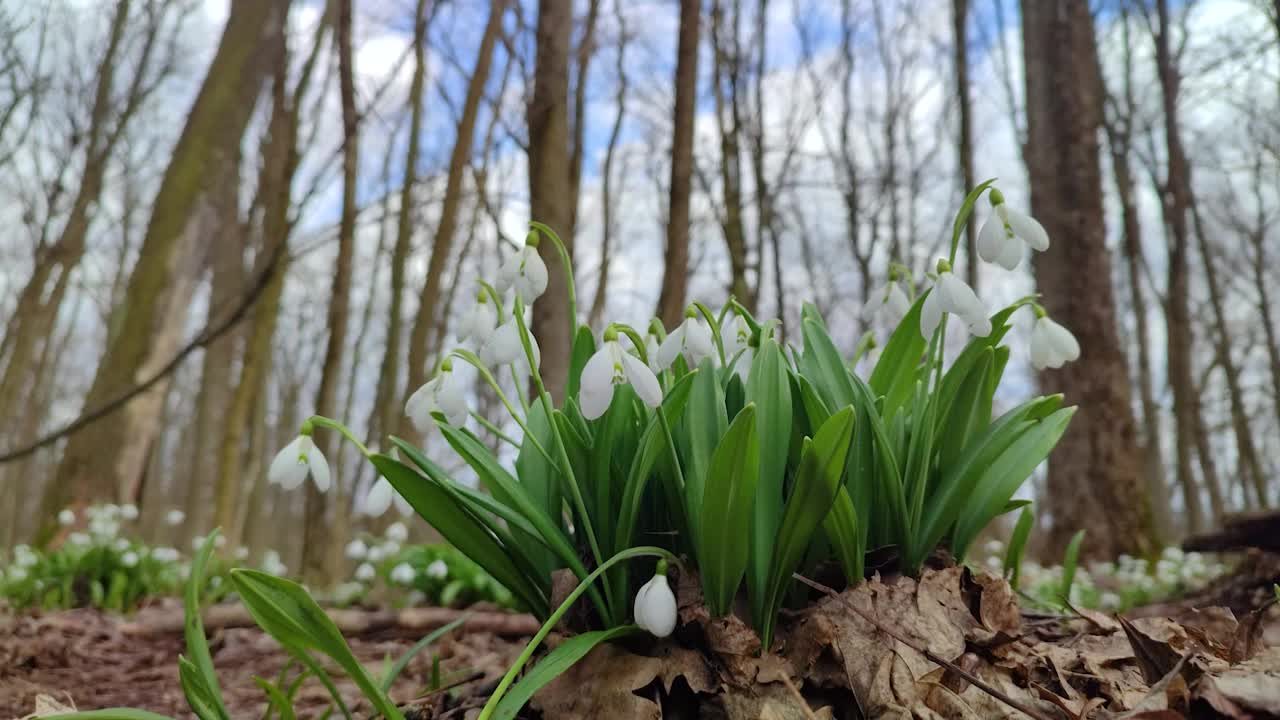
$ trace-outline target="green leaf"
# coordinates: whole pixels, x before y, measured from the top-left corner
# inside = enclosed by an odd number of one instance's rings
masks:
[[[467,509],[449,492],[389,456],[374,454],[369,458],[377,470],[414,509],[423,518],[447,540],[484,569],[518,598],[538,617],[544,617],[548,611],[549,583],[543,583],[541,578],[523,573],[512,559],[513,551],[499,542],[485,524]]]
[[[1013,589],[1017,590],[1024,553],[1034,521],[1034,511],[1029,507],[1024,507],[1011,535],[1004,563],[1004,577],[1008,579]]]
[[[274,684],[258,676],[254,676],[254,681],[268,696],[269,708],[279,709],[281,720],[297,720],[294,712],[291,699]]]
[[[357,685],[376,710],[388,720],[404,720],[399,709],[374,682],[363,666],[351,652],[337,627],[301,586],[288,580],[257,571],[241,569],[231,571],[231,579],[242,600],[259,626],[288,648],[305,655],[310,650],[317,650],[334,660]]]
[[[951,406],[944,409],[935,427],[935,437],[938,444],[938,466],[945,468],[957,462],[971,441],[990,425],[993,395],[995,388],[995,351],[987,347],[980,355],[978,361],[973,364]]]
[[[928,292],[919,295],[909,311],[889,338],[868,380],[868,384],[876,396],[884,396],[883,418],[891,419],[911,396],[922,366],[921,362],[927,346],[927,341],[922,335],[920,329],[920,312]]]
[[[582,371],[587,362],[596,350],[595,338],[590,328],[585,325],[579,325],[574,335],[571,352],[565,397],[573,398],[578,396]]]
[[[726,431],[728,423],[722,387],[718,381],[710,359],[704,359],[694,380],[689,401],[679,427],[685,484],[684,492],[685,508],[695,546],[701,535],[699,527],[702,518],[701,505],[712,456],[716,447]]]
[[[632,624],[609,629],[589,632],[577,635],[563,642],[548,654],[518,682],[514,684],[502,699],[493,714],[494,720],[513,720],[524,706],[537,692],[566,671],[597,646],[614,639],[639,632],[639,628]]]
[[[547,460],[532,441],[524,440],[515,460],[515,467],[519,483],[527,492],[533,503],[542,508],[554,522],[562,516],[563,496],[559,469]],[[530,409],[526,421],[533,437],[545,448],[550,449],[555,441],[552,427],[541,403],[534,403]],[[544,550],[541,554],[540,567],[547,573],[555,568],[553,556]]]
[[[194,711],[204,720],[212,718],[226,720],[230,717],[223,700],[207,643],[201,616],[200,598],[204,585],[205,571],[219,533],[216,528],[204,540],[192,563],[188,580],[184,589],[184,635],[191,673],[199,679],[199,683],[190,686],[204,692],[202,697],[194,698],[188,689],[189,685],[185,679],[182,684],[188,701]],[[200,714],[197,704],[201,704],[209,715]]]
[[[960,237],[977,202],[990,186],[995,182],[997,178],[990,178],[971,190],[964,199],[953,223],[953,230],[951,244],[952,250],[958,245]],[[972,257],[969,262],[977,262]]]
[[[587,498],[589,510],[592,514],[592,524],[605,554],[611,554],[622,548],[614,545],[620,503],[625,490],[627,473],[635,456],[645,412],[633,389],[627,384],[615,388],[613,401],[602,417],[593,422],[593,445],[586,462],[588,467],[581,477],[592,478]]]
[[[841,486],[830,511],[824,520],[823,526],[830,544],[840,562],[848,583],[852,585],[859,583],[864,578],[865,534],[860,532],[858,526],[858,515],[849,494],[846,486]]]
[[[852,404],[855,392],[853,378],[822,323],[813,317],[806,317],[802,324],[804,352],[800,359],[801,374],[813,385],[814,389],[827,408],[833,410]]]
[[[167,716],[146,711],[126,708],[110,708],[88,711],[42,716],[41,720],[173,720]]]
[[[846,407],[832,417],[818,429],[813,439],[806,442],[791,495],[787,501],[779,531],[767,587],[767,599],[762,605],[765,615],[756,619],[765,649],[770,646],[777,611],[784,593],[809,544],[814,531],[823,523],[837,494],[854,430],[854,412],[852,407]]]
[[[756,431],[756,407],[749,403],[735,418],[716,448],[710,464],[705,496],[701,504],[703,515],[700,525],[703,535],[698,544],[700,552],[699,565],[705,597],[713,616],[719,617],[728,614],[747,565],[749,544],[742,542],[748,533],[755,501],[760,458],[759,441]]]
[[[777,529],[780,523],[789,446],[792,432],[792,406],[790,373],[777,341],[764,339],[753,361],[746,387],[746,400],[758,408],[756,424],[759,454],[759,469],[748,537],[749,565],[747,580],[749,594],[754,598],[759,598],[766,583]]]
[[[193,713],[201,720],[209,720],[226,717],[221,712],[217,703],[217,699],[206,683],[201,673],[191,661],[180,655],[178,661],[180,686]]]
[[[419,640],[390,667],[382,679],[381,686],[384,691],[389,691],[394,682],[412,660],[415,657],[428,647],[463,624],[471,617],[467,612],[451,622],[438,628]]]
[[[1086,534],[1086,530],[1082,529],[1073,535],[1066,548],[1063,564],[1062,584],[1060,591],[1063,604],[1070,602],[1070,596],[1075,577],[1081,545]]]

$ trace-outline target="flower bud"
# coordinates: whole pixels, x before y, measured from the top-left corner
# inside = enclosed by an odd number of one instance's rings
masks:
[[[635,621],[637,625],[657,637],[668,637],[675,628],[677,616],[677,606],[675,596],[670,588],[665,574],[666,562],[660,561],[655,576],[637,592],[634,608]]]

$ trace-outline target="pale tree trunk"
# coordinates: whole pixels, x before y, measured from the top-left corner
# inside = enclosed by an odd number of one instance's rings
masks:
[[[1079,361],[1041,374],[1042,386],[1079,404],[1079,411],[1051,457],[1045,505],[1053,514],[1046,553],[1051,557],[1059,556],[1071,535],[1081,528],[1089,530],[1085,551],[1093,557],[1113,557],[1123,552],[1144,555],[1154,547],[1150,506],[1143,487],[1126,363],[1117,333],[1109,255],[1106,248],[1098,141],[1102,99],[1092,18],[1086,0],[1034,0],[1022,4],[1028,125],[1027,162],[1031,182],[1032,210],[1054,240],[1050,249],[1035,256],[1035,272],[1047,311],[1076,334],[1084,351]]]
[[[959,119],[957,145],[958,158],[961,172],[961,197],[967,195],[976,185],[973,162],[972,109],[969,92],[969,66],[967,33],[969,9],[969,0],[952,0],[952,7],[955,93]],[[976,215],[971,213],[966,224],[965,235],[966,279],[971,287],[978,289],[978,271],[979,263],[976,244]]]
[[[352,0],[337,0],[335,24],[335,41],[338,57],[339,93],[342,109],[342,197],[337,250],[326,323],[328,333],[319,385],[315,395],[314,412],[323,415],[333,413],[337,408],[338,392],[349,321],[352,268],[357,208],[356,202],[359,162],[358,112],[355,98],[352,38]],[[302,547],[301,575],[306,581],[322,585],[330,580],[338,559],[331,553],[329,518],[330,498],[309,481],[306,485],[306,507]],[[317,435],[316,447],[330,457],[334,456],[333,432]],[[337,495],[337,482],[331,490]]]
[[[614,7],[619,39],[616,53],[615,72],[617,79],[617,88],[614,98],[616,113],[609,137],[602,167],[602,230],[601,253],[597,284],[588,316],[588,326],[595,328],[601,327],[607,302],[615,225],[614,170],[620,136],[626,113],[626,101],[629,89],[629,83],[625,68],[625,49],[628,41],[626,21],[621,0],[615,0]],[[664,269],[662,292],[666,292],[670,271]],[[681,273],[681,286],[685,282]],[[685,184],[691,179],[686,175]],[[662,306],[661,295],[658,308]],[[677,65],[681,62],[678,56]]]
[[[700,38],[701,0],[681,0],[675,75],[675,94],[669,191],[663,278],[656,314],[667,328],[675,327],[682,321],[687,300],[691,194],[694,159],[693,154],[694,122],[697,109],[697,72]]]
[[[1194,387],[1192,352],[1194,337],[1189,308],[1189,270],[1190,236],[1188,220],[1191,204],[1190,170],[1181,140],[1176,109],[1180,82],[1170,47],[1168,6],[1166,0],[1156,0],[1159,26],[1153,30],[1158,77],[1160,82],[1168,169],[1161,193],[1165,223],[1171,235],[1168,265],[1167,300],[1168,375],[1174,398],[1177,452],[1177,472],[1187,509],[1189,531],[1196,532],[1204,526],[1203,513],[1190,463],[1193,445],[1199,457],[1205,486],[1209,493],[1213,520],[1217,520],[1224,510],[1220,483],[1205,433],[1199,396]]]
[[[259,53],[265,30],[283,21],[288,0],[273,2],[234,0],[222,39],[161,181],[139,257],[128,283],[117,332],[112,335],[84,404],[91,411],[112,401],[140,380],[139,370],[154,362],[154,341],[164,326],[165,313],[172,299],[170,270],[174,267],[174,256],[207,189],[205,169],[222,148],[237,148],[249,119],[262,75]],[[152,443],[135,424],[139,419],[136,413],[108,417],[81,430],[70,438],[50,492],[46,494],[42,515],[47,519],[69,504],[115,499],[118,489],[135,481],[119,475],[122,455],[128,445]]]
[[[572,196],[573,177],[569,125],[569,74],[573,4],[570,0],[539,0],[533,90],[527,109],[530,216],[554,229],[564,242],[571,263],[573,257],[576,198]],[[570,317],[567,301],[568,272],[552,242],[544,239],[537,248],[549,269],[548,291],[533,307],[532,330],[542,348],[541,375],[553,398],[563,398],[567,377],[572,328],[577,319]]]
[[[728,18],[721,0],[713,2],[711,32],[713,63],[714,102],[719,136],[719,168],[723,205],[720,220],[730,264],[730,293],[752,312],[756,310],[756,295],[748,275],[749,251],[743,216],[740,145],[742,132],[741,93],[741,59],[738,26],[737,0],[733,0],[735,12]]]
[[[429,358],[434,348],[429,347],[432,330],[444,320],[440,316],[441,297],[447,268],[459,222],[459,210],[464,190],[465,172],[470,163],[475,127],[490,72],[495,46],[500,34],[507,5],[506,0],[495,0],[490,7],[489,17],[478,49],[476,63],[469,81],[461,115],[458,120],[438,222],[432,243],[426,278],[420,297],[418,311],[409,339],[406,398],[427,380]],[[412,437],[410,423],[401,413],[400,434]]]
[[[1267,233],[1269,225],[1264,197],[1264,188],[1270,180],[1263,158],[1259,153],[1253,161],[1251,184],[1255,205],[1255,220],[1251,227],[1242,228],[1241,232],[1245,235],[1252,254],[1250,261],[1252,278],[1258,297],[1258,309],[1265,339],[1272,396],[1272,402],[1278,426],[1280,429],[1280,341],[1277,336],[1271,301],[1272,297],[1267,272],[1271,268],[1267,245]],[[1277,0],[1277,39],[1280,40],[1280,0]]]
[[[843,0],[841,20],[841,72],[839,146],[837,163],[849,245],[860,279],[860,299],[863,307],[869,302],[873,284],[871,264],[875,247],[874,238],[865,248],[861,240],[863,235],[860,226],[861,205],[859,184],[860,177],[851,129],[853,114],[852,84],[855,62],[853,13],[851,0]]]
[[[426,70],[426,36],[428,20],[426,13],[426,0],[417,0],[414,15],[415,19],[413,47],[415,62],[408,99],[410,110],[407,147],[399,203],[396,237],[391,257],[391,293],[386,326],[386,341],[378,375],[373,404],[369,418],[369,438],[380,438],[381,434],[396,427],[396,420],[401,414],[399,380],[401,369],[401,340],[403,317],[403,297],[405,282],[405,268],[408,263],[414,224],[413,201],[420,153],[423,111],[422,103]]]

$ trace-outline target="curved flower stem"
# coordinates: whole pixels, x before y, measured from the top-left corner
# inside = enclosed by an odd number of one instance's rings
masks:
[[[569,338],[573,337],[577,328],[577,307],[576,286],[572,261],[563,242],[552,228],[538,221],[531,221],[530,226],[549,238],[555,246],[560,258],[561,264],[566,276],[567,291],[569,306]]]
[[[970,191],[962,203],[953,224],[953,232],[949,251],[948,260],[954,265],[958,251],[960,240],[968,219],[972,213],[977,202],[981,197],[996,180],[996,178],[990,178]],[[975,262],[975,258],[966,258],[969,263]]]
[[[522,409],[526,418],[529,418],[530,408],[529,402],[521,388],[520,376],[515,363],[509,363],[508,367],[517,390],[516,394]]]
[[[358,439],[343,423],[321,415],[312,415],[306,422],[318,426],[336,430],[352,443],[356,445],[361,452],[366,458],[370,456],[370,452],[363,442]]]
[[[521,338],[531,370],[531,376],[537,388],[539,399],[543,407],[550,430],[554,439],[560,463],[552,463],[553,467],[558,465],[569,488],[575,511],[581,518],[581,523],[597,566],[603,563],[605,559],[600,549],[593,526],[567,452],[564,440],[554,417],[554,408],[533,355],[529,333],[523,317],[524,304],[517,295],[513,311],[513,318]],[[618,613],[618,606],[612,592],[612,584],[605,583],[605,604],[611,614]],[[612,618],[605,618],[613,625]]]
[[[622,323],[611,323],[605,330],[612,329],[628,336],[640,359],[647,365],[649,360],[643,339],[636,329],[629,325]]]
[[[676,478],[682,494],[685,488],[685,481],[683,473],[668,421],[662,408],[658,408],[659,421],[663,431],[666,444],[672,458],[672,463],[675,470]]]
[[[475,411],[470,411],[470,415],[483,427],[491,433],[495,435],[499,440],[504,441],[518,449],[520,448],[520,443],[503,431],[490,421]]]
[[[546,449],[532,432],[524,419],[515,409],[495,378],[474,353],[463,349],[455,349],[451,354],[476,368],[483,378],[495,392],[500,400],[523,431],[524,435],[552,466],[556,464]]]
[[[502,295],[490,284],[482,279],[478,279],[478,284],[480,284],[494,304],[496,312],[497,325],[500,326],[504,320],[504,313]]]
[[[625,560],[637,557],[657,557],[666,559],[674,564],[679,562],[674,555],[663,549],[651,546],[643,546],[623,550],[599,565],[596,569],[580,582],[542,626],[503,677],[481,711],[478,720],[488,720],[492,718],[502,699],[524,667],[542,642],[568,610],[596,579],[613,566]]]
[[[709,326],[720,360],[722,366],[726,364],[726,359],[723,342],[720,331],[720,323],[707,307],[702,303],[696,302],[692,304],[702,316]]]

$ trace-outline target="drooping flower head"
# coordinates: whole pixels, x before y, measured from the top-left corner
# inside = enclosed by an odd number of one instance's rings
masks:
[[[665,560],[659,560],[655,576],[637,591],[634,607],[635,624],[659,638],[670,636],[675,627],[677,616],[677,606],[675,597],[668,583],[666,575],[667,564]]]
[[[326,459],[314,443],[311,436],[311,426],[309,422],[304,425],[300,435],[277,454],[270,465],[268,472],[268,482],[279,485],[286,490],[296,489],[310,476],[318,489],[325,493],[331,485],[330,469]]]
[[[412,394],[406,403],[405,411],[418,431],[424,433],[432,426],[432,412],[441,412],[450,424],[457,426],[464,424],[469,413],[469,409],[462,381],[454,372],[451,359],[447,358],[441,364],[440,369],[435,376]]]
[[[1001,192],[993,187],[989,194],[993,212],[984,223],[979,233],[977,244],[979,256],[987,262],[998,264],[1011,271],[1017,267],[1023,255],[1022,246],[1026,244],[1036,251],[1043,251],[1049,248],[1050,242],[1048,235],[1040,223],[1030,216],[1008,207]]]
[[[937,268],[937,278],[933,287],[924,301],[921,311],[921,330],[925,338],[930,338],[942,320],[944,313],[954,314],[963,320],[968,326],[969,331],[975,336],[984,337],[991,333],[992,327],[984,305],[973,290],[953,272],[950,263],[944,259],[940,259]]]
[[[546,265],[538,253],[538,231],[530,231],[523,247],[508,259],[501,268],[497,285],[499,291],[504,292],[508,289],[512,289],[527,303],[531,303],[546,291],[549,278]]]
[[[488,340],[481,348],[478,354],[482,362],[489,368],[498,368],[505,365],[516,363],[526,358],[519,331],[514,318],[510,318],[491,334]],[[530,348],[535,361],[535,366],[540,366],[540,349],[535,336],[529,332]]]
[[[691,307],[686,310],[685,320],[666,337],[659,349],[659,365],[664,369],[669,368],[678,356],[684,355],[690,367],[695,367],[705,358],[712,357],[715,353],[714,339],[711,329],[696,308]]]
[[[611,327],[605,330],[601,346],[592,356],[583,368],[580,385],[579,400],[584,418],[595,420],[603,415],[610,405],[617,385],[630,384],[644,403],[650,407],[656,407],[662,403],[662,390],[653,370],[638,358],[625,351],[619,342],[617,330]]]
[[[901,286],[899,272],[896,266],[891,268],[888,281],[872,293],[867,308],[865,319],[879,321],[888,327],[895,328],[909,312],[911,307],[911,300]]]
[[[1030,346],[1030,355],[1033,366],[1038,370],[1049,368],[1061,368],[1065,363],[1077,360],[1080,355],[1080,347],[1078,341],[1068,329],[1051,319],[1039,305],[1034,307],[1036,318],[1032,331]]]
[[[482,288],[477,294],[475,302],[463,317],[456,330],[457,337],[460,342],[473,341],[481,347],[486,342],[495,330],[498,324],[498,313],[494,302],[489,296],[488,289]]]

